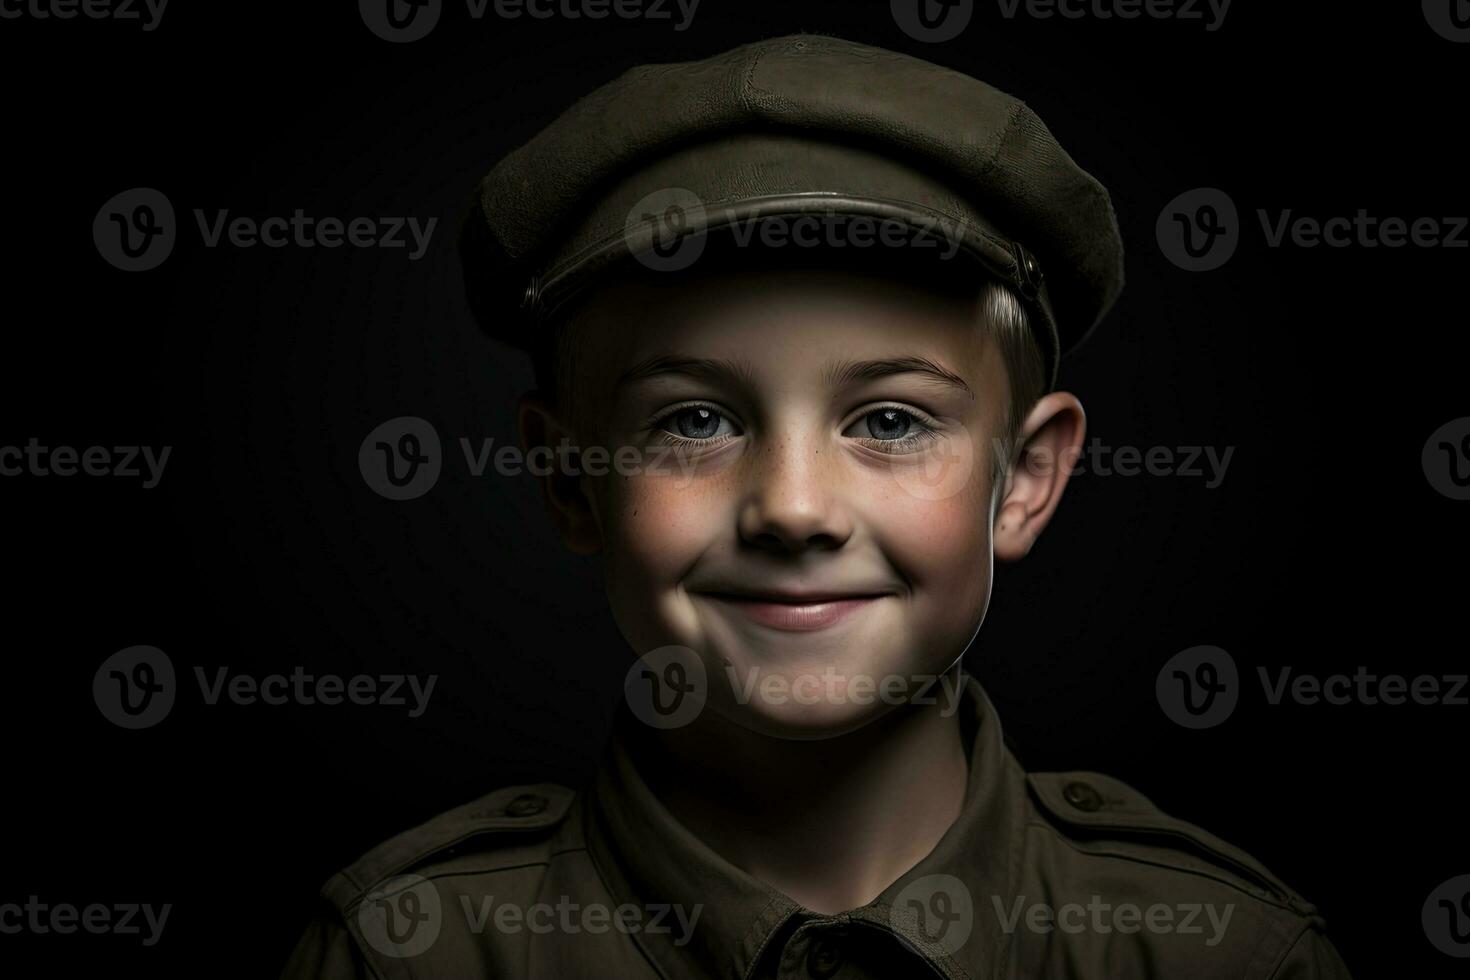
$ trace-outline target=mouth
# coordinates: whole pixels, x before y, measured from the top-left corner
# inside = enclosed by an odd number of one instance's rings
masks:
[[[800,595],[784,593],[751,594],[718,592],[703,592],[698,594],[740,613],[757,623],[778,630],[801,632],[825,629],[874,604],[884,598],[891,597],[893,593],[851,594],[817,593]]]

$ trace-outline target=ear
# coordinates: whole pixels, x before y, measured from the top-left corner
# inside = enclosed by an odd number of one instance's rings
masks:
[[[1002,561],[1017,561],[1027,554],[1055,511],[1081,451],[1086,429],[1085,414],[1079,400],[1069,392],[1051,392],[1037,402],[1018,433],[1019,451],[1007,475],[992,529],[994,557]]]
[[[595,508],[584,487],[578,462],[580,454],[573,430],[540,391],[533,391],[522,395],[518,403],[517,420],[522,449],[530,469],[541,485],[543,500],[567,547],[577,555],[597,554],[602,548],[602,535]]]

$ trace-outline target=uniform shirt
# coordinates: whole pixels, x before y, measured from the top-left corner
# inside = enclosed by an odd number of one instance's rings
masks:
[[[1315,908],[1246,854],[1192,825],[1168,817],[1121,781],[1096,773],[1025,773],[1003,742],[994,707],[972,677],[961,702],[970,773],[961,815],[927,856],[867,905],[836,915],[814,913],[724,860],[672,817],[641,778],[628,751],[630,714],[620,716],[602,763],[583,793],[550,783],[504,788],[391,839],[330,879],[322,889],[323,911],[303,935],[283,974],[284,980],[542,978],[805,980],[879,978],[1142,980],[1161,977],[1206,980],[1349,978]]]

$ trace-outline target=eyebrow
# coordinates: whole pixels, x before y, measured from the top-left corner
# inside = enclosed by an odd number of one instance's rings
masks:
[[[974,392],[962,377],[927,358],[918,356],[899,357],[872,360],[835,362],[829,365],[824,378],[830,386],[839,386],[856,381],[869,381],[904,373],[920,373],[928,376],[935,382],[961,390],[971,398],[975,397]]]
[[[721,382],[748,387],[755,387],[755,374],[748,362],[736,359],[718,359],[696,358],[671,355],[655,355],[637,363],[622,373],[614,383],[613,390],[616,391],[629,384],[661,375],[680,374],[715,383]]]
[[[613,385],[614,391],[635,382],[663,375],[680,374],[715,383],[721,382],[750,387],[755,386],[755,374],[748,362],[737,359],[718,359],[696,358],[671,355],[656,355],[639,362],[622,373]],[[898,374],[917,373],[925,375],[935,382],[958,389],[973,399],[975,393],[962,377],[927,358],[919,356],[898,357],[858,361],[847,360],[829,362],[822,377],[829,386],[838,387],[855,382],[876,380]]]

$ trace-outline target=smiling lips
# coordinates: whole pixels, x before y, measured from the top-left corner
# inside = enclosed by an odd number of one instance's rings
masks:
[[[788,596],[775,594],[755,595],[723,593],[704,593],[707,597],[738,610],[759,624],[776,629],[791,631],[813,631],[829,627],[889,594]]]

